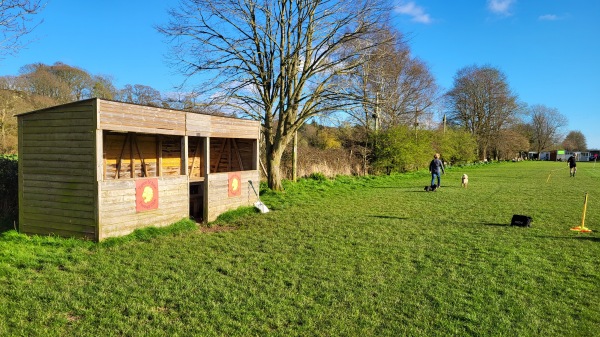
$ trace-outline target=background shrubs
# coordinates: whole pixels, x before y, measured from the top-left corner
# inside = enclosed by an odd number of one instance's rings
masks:
[[[18,213],[18,161],[16,155],[0,155],[0,228],[3,229],[8,226],[12,226],[13,221],[17,219]]]

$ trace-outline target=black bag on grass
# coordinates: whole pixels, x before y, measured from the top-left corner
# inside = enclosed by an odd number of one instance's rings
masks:
[[[513,215],[511,222],[511,226],[531,227],[532,218],[528,216],[522,215]]]

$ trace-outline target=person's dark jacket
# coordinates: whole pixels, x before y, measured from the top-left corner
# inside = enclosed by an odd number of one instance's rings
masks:
[[[429,166],[429,170],[431,173],[435,173],[439,175],[439,174],[444,172],[444,168],[443,163],[440,159],[433,159],[430,164]]]

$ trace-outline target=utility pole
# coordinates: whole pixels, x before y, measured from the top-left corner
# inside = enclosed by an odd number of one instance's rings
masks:
[[[418,122],[418,110],[416,104],[415,106],[415,118],[414,122],[415,132],[415,139],[418,143],[418,139],[417,132],[419,123]]]
[[[375,111],[374,115],[375,125],[375,131],[377,134],[379,127],[379,91],[377,91],[376,94]]]
[[[443,117],[443,132],[445,135],[446,131],[446,124],[447,120],[446,118],[446,114],[444,114]]]
[[[297,130],[294,134],[293,146],[292,161],[293,161],[292,166],[292,174],[293,182],[297,182],[297,160],[298,154],[297,156],[298,146],[298,134]]]

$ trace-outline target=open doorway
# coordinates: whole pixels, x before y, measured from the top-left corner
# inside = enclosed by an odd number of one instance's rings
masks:
[[[200,223],[203,222],[204,216],[204,182],[205,178],[204,165],[203,145],[206,139],[201,137],[188,137],[188,161],[189,187],[190,205],[189,214],[191,218]]]

